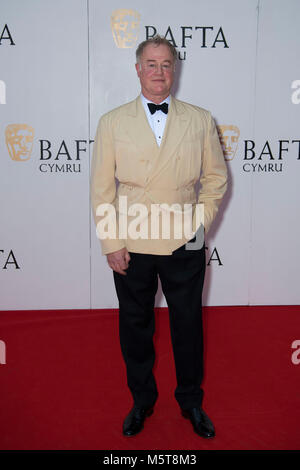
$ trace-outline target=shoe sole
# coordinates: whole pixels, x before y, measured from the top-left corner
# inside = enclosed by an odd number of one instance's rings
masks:
[[[128,434],[123,432],[123,435],[126,437],[130,437],[134,436],[143,430],[144,426],[144,424],[143,424],[140,430],[134,433],[132,433]],[[145,418],[151,416],[153,414],[154,408],[152,408],[148,409],[145,413]]]
[[[211,435],[212,436],[206,436],[208,435],[201,434],[196,430],[194,426],[193,425],[194,432],[198,435],[206,439],[211,439],[215,437],[215,434]],[[191,421],[190,418],[189,413],[186,411],[185,410],[181,410],[181,413],[183,417]],[[192,425],[194,424],[192,423],[191,423]]]

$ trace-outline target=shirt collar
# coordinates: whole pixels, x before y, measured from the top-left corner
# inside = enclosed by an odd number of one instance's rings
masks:
[[[146,98],[145,97],[141,92],[141,97],[143,105],[146,106],[148,102],[149,103],[153,103],[152,101]],[[170,102],[170,95],[160,103],[158,104],[167,103],[169,106]]]

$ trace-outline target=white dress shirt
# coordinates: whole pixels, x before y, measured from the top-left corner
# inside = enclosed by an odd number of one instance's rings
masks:
[[[147,103],[153,103],[149,100],[141,93],[141,98],[146,114],[149,124],[156,138],[158,146],[160,146],[162,140],[165,127],[167,118],[167,114],[159,110],[152,114],[149,109]],[[159,104],[165,103],[170,104],[170,95]]]

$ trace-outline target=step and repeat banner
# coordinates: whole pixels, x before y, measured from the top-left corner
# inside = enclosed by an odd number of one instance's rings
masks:
[[[300,292],[298,285],[300,254],[299,246],[300,102],[299,34],[300,2],[296,0],[190,0],[183,2],[175,0],[122,0],[0,0],[0,285],[2,310],[112,308],[117,306],[112,274],[100,249],[91,212],[89,193],[90,165],[96,128],[102,114],[135,98],[141,92],[135,69],[135,49],[140,42],[158,33],[166,37],[177,49],[179,58],[173,92],[177,98],[210,110],[217,124],[229,175],[228,190],[206,240],[207,270],[204,294],[204,305],[229,305],[300,304]],[[156,300],[157,307],[167,305],[160,288]]]

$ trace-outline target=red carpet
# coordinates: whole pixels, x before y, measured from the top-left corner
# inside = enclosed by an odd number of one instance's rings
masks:
[[[190,422],[182,417],[174,397],[175,373],[171,345],[167,309],[157,309],[155,339],[157,358],[154,371],[159,389],[159,396],[153,415],[145,421],[145,430],[130,439],[121,435],[122,422],[133,402],[126,384],[125,368],[119,347],[117,311],[48,311],[0,312],[0,339],[6,343],[6,364],[0,364],[0,449],[94,449],[145,450],[222,449],[252,449],[263,450],[300,449],[300,366],[291,361],[293,340],[300,340],[300,306],[280,306],[276,307],[208,307],[204,309],[205,355],[204,408],[215,424],[216,439],[206,441],[194,433]]]

